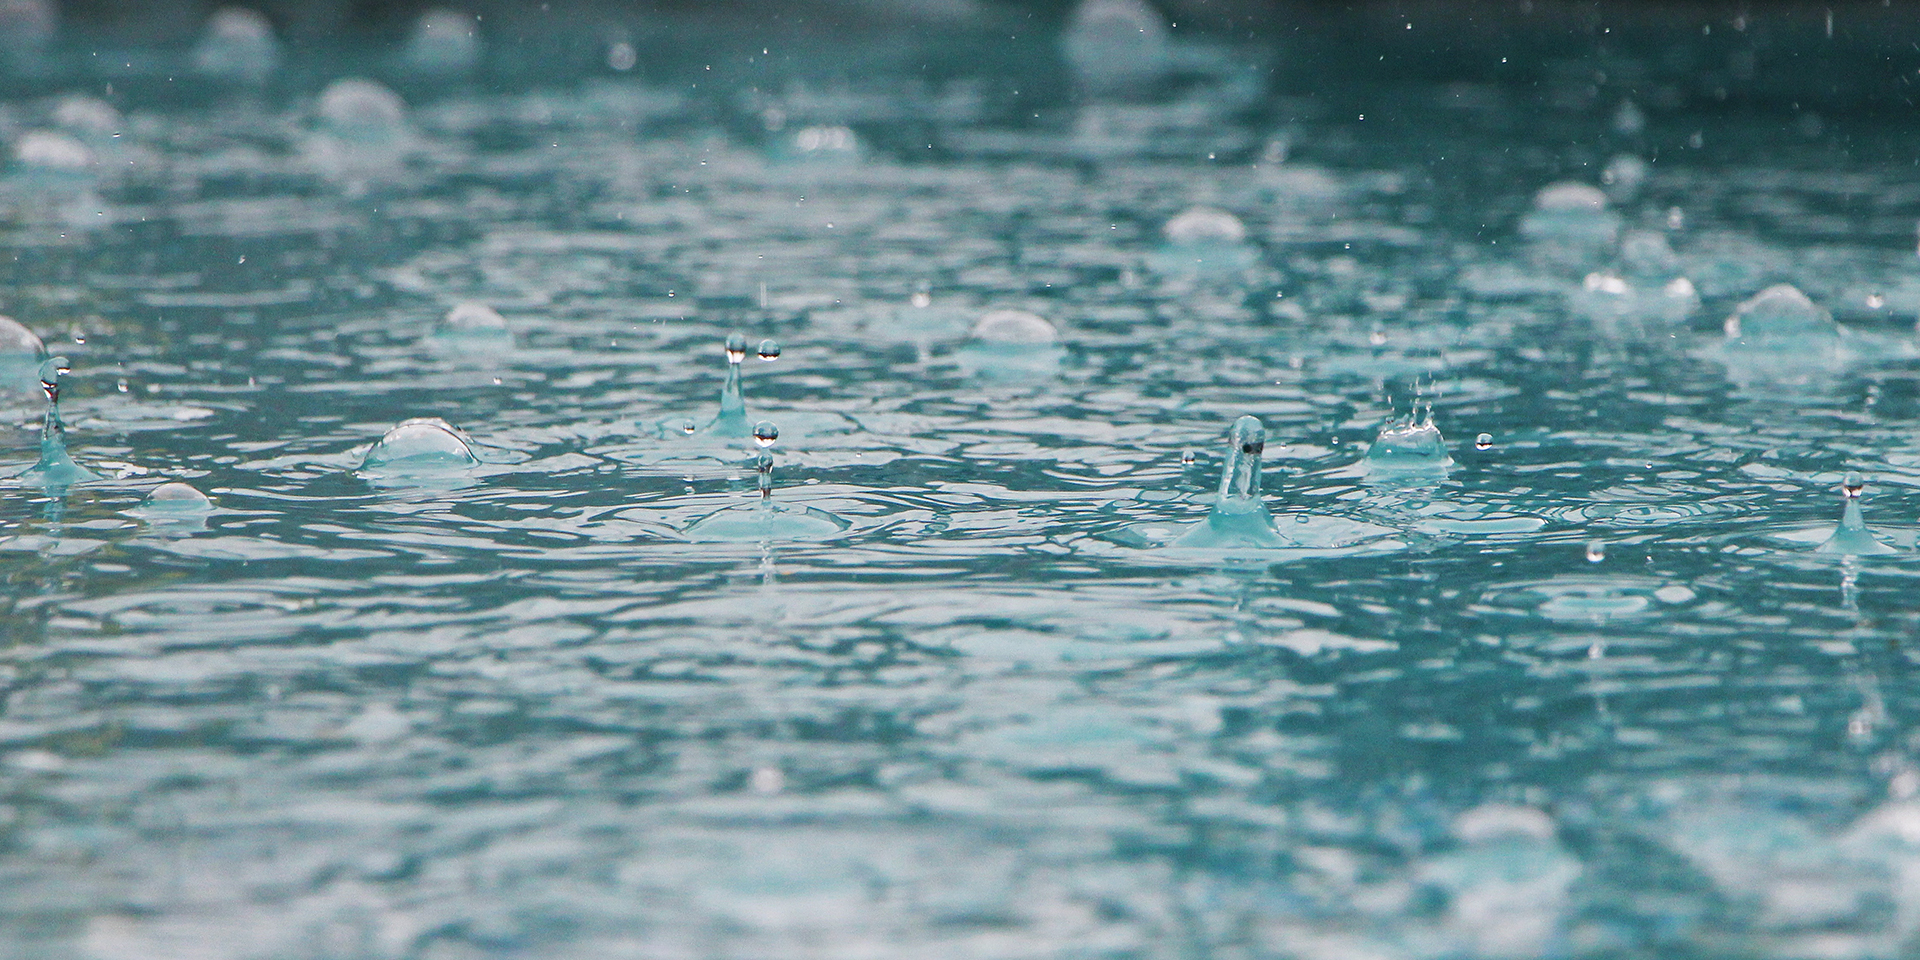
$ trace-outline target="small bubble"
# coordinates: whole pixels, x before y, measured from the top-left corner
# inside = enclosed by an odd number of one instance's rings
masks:
[[[1474,444],[1476,449],[1482,451],[1490,449],[1493,445],[1493,439],[1491,434],[1482,432],[1476,437]]]
[[[777,341],[770,339],[763,339],[757,348],[757,356],[763,361],[774,361],[781,355],[781,347]]]
[[[743,362],[747,349],[747,341],[744,335],[736,333],[729,336],[724,344],[729,363],[737,364]]]
[[[761,421],[755,425],[753,432],[753,438],[756,444],[763,449],[771,447],[777,439],[779,434],[777,427],[771,421]]]
[[[1864,491],[1865,483],[1863,477],[1857,472],[1849,472],[1843,480],[1842,489],[1844,496],[1849,499],[1858,499]]]
[[[1587,544],[1585,552],[1586,559],[1590,562],[1597,563],[1605,559],[1607,549],[1603,541],[1593,540]]]

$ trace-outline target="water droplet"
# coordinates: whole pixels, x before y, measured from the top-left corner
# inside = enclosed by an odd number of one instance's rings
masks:
[[[698,429],[696,422],[690,418],[683,421],[681,428],[682,432],[687,435],[693,435]]]
[[[769,421],[759,421],[753,429],[753,438],[755,443],[763,449],[771,447],[778,438],[779,432],[775,424]]]
[[[1375,347],[1383,347],[1388,341],[1388,337],[1386,332],[1383,327],[1376,324],[1369,333],[1368,338],[1370,344]]]
[[[757,351],[759,359],[770,362],[779,358],[781,354],[781,346],[777,341],[770,339],[763,339],[759,345]]]
[[[256,11],[233,6],[217,10],[207,23],[191,54],[191,61],[195,72],[219,79],[237,82],[260,82],[273,72],[279,59],[278,45],[268,18]]]
[[[1180,460],[1183,466],[1189,466],[1195,464],[1197,457],[1196,452],[1188,448],[1181,453]]]
[[[785,777],[777,767],[764,766],[753,769],[749,777],[749,787],[755,793],[765,796],[773,795],[781,792],[785,786]]]
[[[1880,294],[1876,293],[1867,296],[1865,301],[1867,308],[1877,310],[1883,308],[1886,303],[1885,297]]]
[[[1586,547],[1585,556],[1589,562],[1597,563],[1605,559],[1606,553],[1606,547],[1604,542],[1596,539],[1589,542]]]
[[[911,297],[910,302],[913,307],[918,308],[926,308],[931,306],[932,298],[929,290],[922,288],[915,290]]]
[[[725,342],[725,349],[728,361],[732,364],[740,364],[744,360],[747,349],[747,339],[743,334],[735,333],[729,336]]]
[[[1857,472],[1849,472],[1843,479],[1842,487],[1843,495],[1848,499],[1857,499],[1864,493],[1865,481],[1861,474]]]
[[[1484,451],[1490,449],[1493,445],[1493,439],[1490,433],[1480,433],[1476,438],[1474,443],[1477,450]]]

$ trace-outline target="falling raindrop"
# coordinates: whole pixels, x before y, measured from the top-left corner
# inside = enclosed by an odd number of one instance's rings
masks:
[[[1598,563],[1606,558],[1606,546],[1603,541],[1596,539],[1588,542],[1585,549],[1585,556],[1588,562]]]
[[[761,360],[770,362],[779,358],[781,354],[781,346],[777,341],[770,339],[763,339],[757,349],[757,355]]]
[[[1484,451],[1490,449],[1493,445],[1493,438],[1491,434],[1482,432],[1477,436],[1474,443],[1476,450]]]

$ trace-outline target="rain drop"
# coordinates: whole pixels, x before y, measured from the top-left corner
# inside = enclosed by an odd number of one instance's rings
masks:
[[[1491,434],[1482,432],[1475,438],[1474,445],[1477,450],[1484,451],[1490,449],[1493,445],[1493,439]]]
[[[1605,559],[1606,553],[1606,547],[1603,541],[1595,539],[1589,542],[1585,550],[1585,558],[1592,563],[1598,563]]]
[[[757,348],[757,355],[761,360],[770,362],[779,358],[781,354],[781,346],[777,341],[770,339],[763,339]]]

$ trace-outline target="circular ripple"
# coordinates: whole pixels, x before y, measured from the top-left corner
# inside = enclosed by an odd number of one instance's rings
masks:
[[[1640,619],[1659,615],[1665,610],[1689,604],[1698,598],[1690,587],[1650,578],[1585,576],[1563,576],[1544,580],[1495,585],[1482,593],[1481,608],[1493,612],[1537,616],[1561,622],[1589,622]]]

